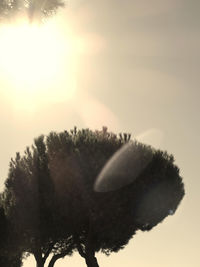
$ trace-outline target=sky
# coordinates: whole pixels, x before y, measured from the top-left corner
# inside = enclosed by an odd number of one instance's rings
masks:
[[[47,134],[51,131],[69,130],[75,125],[79,128],[101,129],[105,125],[114,133],[127,132],[131,133],[132,137],[173,154],[175,158],[185,185],[186,194],[175,215],[168,217],[154,229],[147,233],[138,232],[124,249],[109,256],[97,254],[99,265],[103,267],[113,266],[166,267],[198,267],[200,263],[199,254],[200,233],[198,229],[200,222],[200,213],[198,207],[200,200],[199,190],[200,186],[199,172],[200,148],[199,134],[200,92],[199,88],[200,80],[200,55],[199,51],[200,41],[200,2],[196,0],[100,0],[71,0],[66,8],[58,13],[40,33],[39,38],[34,29],[29,38],[23,38],[28,29],[19,30],[13,42],[13,29],[6,25],[0,25],[0,149],[0,181],[1,191],[6,178],[10,159],[18,151],[23,151],[27,146],[32,144],[34,138],[41,134]],[[79,267],[85,264],[79,255],[75,254],[57,262],[56,267],[72,266]],[[28,42],[30,50],[24,50],[25,56],[19,53],[22,45],[19,41],[23,39],[23,43]],[[29,258],[24,263],[24,267],[35,267],[33,259]],[[28,62],[32,62],[32,66],[27,67]],[[13,52],[13,45],[18,49]],[[43,45],[47,38],[47,45]]]

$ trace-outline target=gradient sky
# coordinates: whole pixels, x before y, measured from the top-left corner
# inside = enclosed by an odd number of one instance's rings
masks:
[[[65,35],[69,34],[68,40],[73,36],[81,40],[81,49],[74,52],[74,57],[68,56],[67,60],[60,71],[59,82],[54,86],[52,96],[49,101],[47,90],[42,93],[45,88],[45,83],[36,98],[32,98],[27,94],[22,103],[17,100],[24,98],[16,90],[14,95],[6,93],[15,90],[0,72],[0,166],[1,188],[6,177],[10,158],[15,155],[15,151],[23,151],[27,145],[32,144],[33,138],[41,134],[47,134],[50,130],[59,131],[72,128],[75,124],[78,128],[88,127],[94,129],[99,129],[106,124],[112,132],[131,132],[132,136],[165,150],[174,155],[184,181],[186,194],[175,215],[167,218],[164,222],[148,233],[139,232],[129,243],[125,249],[108,257],[97,253],[100,267],[120,266],[157,267],[200,267],[199,253],[200,233],[198,228],[200,224],[200,215],[198,205],[200,198],[199,192],[200,184],[199,174],[200,146],[199,136],[200,128],[200,92],[199,88],[200,80],[200,55],[199,51],[200,43],[200,0],[100,0],[71,0],[68,7],[57,15],[58,21],[55,27]],[[71,266],[75,267],[84,266],[84,262],[79,255],[74,256],[57,262],[56,267]],[[24,263],[24,267],[32,267],[36,265],[33,260],[29,259]],[[71,78],[70,84],[66,80],[66,76]],[[28,109],[31,104],[35,108]],[[72,89],[72,94],[67,93]]]

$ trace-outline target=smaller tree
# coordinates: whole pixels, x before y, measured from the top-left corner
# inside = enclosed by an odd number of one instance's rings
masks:
[[[44,137],[41,136],[36,139],[32,148],[33,149],[27,148],[23,157],[18,153],[16,154],[16,158],[11,160],[8,177],[5,183],[5,190],[3,194],[3,201],[8,221],[15,235],[15,239],[18,244],[18,248],[21,252],[33,254],[37,263],[37,267],[43,267],[49,255],[52,253],[52,258],[49,264],[52,267],[56,260],[67,255],[71,255],[74,247],[73,246],[72,239],[70,239],[71,233],[65,229],[65,233],[60,235],[61,230],[60,225],[61,220],[56,211],[57,207],[55,196],[54,184],[51,179],[48,166],[48,159],[46,151],[46,146],[44,142]],[[65,243],[65,245],[60,246]]]
[[[54,15],[60,7],[64,7],[65,3],[65,0],[1,0],[0,3],[0,18],[4,20],[14,17],[20,14],[21,15],[27,14],[29,18],[30,22],[37,21],[41,21],[45,18]]]

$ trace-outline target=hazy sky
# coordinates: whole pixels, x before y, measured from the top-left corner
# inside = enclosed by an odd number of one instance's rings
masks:
[[[0,146],[1,150],[0,159],[0,166],[1,188],[6,177],[10,157],[14,156],[16,151],[23,151],[26,146],[32,144],[33,138],[41,134],[46,134],[52,130],[59,131],[72,128],[75,124],[78,128],[87,127],[94,129],[107,125],[112,132],[131,132],[133,137],[138,137],[143,141],[166,150],[174,155],[185,184],[186,194],[175,215],[168,218],[149,233],[138,232],[125,249],[108,257],[98,254],[97,256],[101,267],[119,266],[158,267],[196,267],[200,266],[199,253],[200,233],[198,229],[200,222],[200,215],[198,205],[200,198],[199,194],[200,182],[199,176],[200,144],[199,138],[200,126],[200,93],[199,89],[200,79],[200,55],[199,51],[200,43],[200,2],[196,0],[99,0],[70,0],[68,8],[58,14],[55,29],[66,37],[65,42],[72,43],[70,52],[62,55],[66,61],[59,65],[59,73],[56,77],[56,83],[51,82],[51,86],[44,80],[38,94],[18,90],[21,80],[17,86],[10,82],[9,69],[5,80],[4,72],[0,71]],[[68,266],[79,267],[85,264],[79,255],[57,261],[56,267]],[[49,64],[54,65],[53,59],[58,57],[59,49],[51,51]],[[0,26],[0,70],[4,68],[2,61],[2,34]],[[29,267],[35,266],[31,260],[27,260],[24,266]],[[73,49],[73,40],[80,45],[78,49]],[[40,57],[36,63],[40,65]]]

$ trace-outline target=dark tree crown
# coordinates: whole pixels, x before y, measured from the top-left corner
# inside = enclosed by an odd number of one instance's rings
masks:
[[[75,126],[74,130],[58,133],[52,132],[45,137],[41,136],[35,139],[34,144],[30,149],[28,146],[23,156],[17,153],[16,158],[11,160],[8,177],[5,183],[5,190],[3,194],[3,203],[6,215],[14,230],[15,238],[20,245],[19,250],[37,254],[39,253],[36,248],[40,247],[43,254],[45,254],[50,246],[54,255],[71,255],[74,250],[78,250],[81,255],[86,258],[89,252],[102,251],[108,255],[112,252],[116,252],[124,247],[138,230],[147,231],[151,229],[169,215],[174,214],[184,195],[184,186],[177,167],[174,163],[174,159],[172,155],[132,140],[130,134],[117,135],[109,132],[105,126],[101,131],[94,131],[87,129],[78,130]],[[145,161],[145,157],[151,153],[151,161],[142,168],[136,179],[118,190],[102,193],[94,191],[94,185],[98,175],[108,160],[127,142],[131,142],[141,156],[141,162]],[[135,170],[130,167],[124,174],[123,179],[131,178]]]

